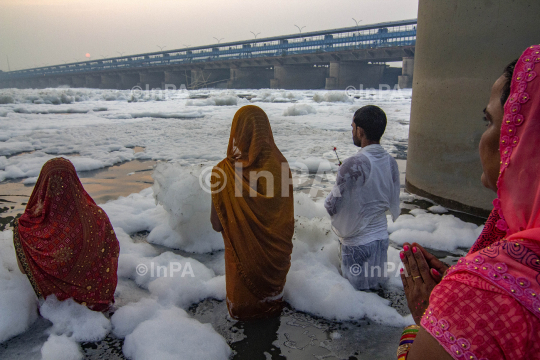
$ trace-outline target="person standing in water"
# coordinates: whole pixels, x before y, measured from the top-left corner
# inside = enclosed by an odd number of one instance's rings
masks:
[[[248,105],[239,109],[233,118],[226,158],[214,167],[211,181],[213,189],[222,189],[212,192],[211,222],[214,230],[222,233],[225,247],[226,295],[229,313],[234,319],[245,320],[268,318],[279,316],[283,306],[282,296],[287,274],[291,265],[292,241],[294,230],[294,211],[292,177],[287,160],[281,153],[274,141],[268,117],[262,109],[256,106]]]
[[[361,108],[355,112],[351,126],[354,144],[362,149],[356,154],[345,160],[339,169],[334,187],[325,201],[325,207],[331,218],[333,231],[339,236],[341,250],[341,273],[358,290],[375,289],[385,281],[387,254],[389,244],[386,213],[389,209],[394,220],[400,215],[400,183],[397,162],[380,146],[380,140],[385,131],[387,120],[384,111],[377,106],[369,105]]]

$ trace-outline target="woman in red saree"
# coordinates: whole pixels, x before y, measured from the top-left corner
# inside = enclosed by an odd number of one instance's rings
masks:
[[[71,162],[63,158],[56,158],[49,161],[44,165],[24,213],[14,224],[14,244],[19,263],[28,277],[38,298],[44,299],[53,293],[60,300],[71,298],[94,311],[105,311],[114,301],[114,294],[117,283],[117,270],[119,251],[119,244],[110,222],[106,214],[85,191]]]
[[[225,244],[225,257],[227,304],[231,317],[243,320],[272,317],[280,314],[282,309],[282,294],[291,261],[292,241],[294,230],[294,209],[291,173],[287,161],[275,144],[267,115],[260,107],[249,105],[238,110],[233,119],[227,153],[227,157],[213,169],[212,188],[217,190],[212,193],[212,226],[217,231],[221,231]]]
[[[456,265],[449,268],[441,282],[433,287],[427,308],[420,321],[421,327],[412,345],[406,338],[413,339],[412,335],[404,335],[404,346],[410,345],[409,360],[426,359],[490,360],[509,359],[540,359],[540,149],[540,79],[537,74],[540,69],[540,44],[527,49],[516,63],[510,86],[510,94],[498,123],[493,120],[493,112],[499,111],[493,107],[487,109],[488,127],[480,143],[480,152],[484,173],[482,179],[485,186],[496,190],[498,196],[494,203],[494,211],[489,223],[495,235],[490,238],[480,238],[468,255],[460,259]],[[402,276],[407,293],[413,294],[412,288],[421,290],[433,283],[422,251],[415,246],[404,251],[403,261],[410,272],[408,277]],[[492,98],[500,93],[501,83],[500,79],[495,83],[492,93]],[[497,241],[496,234],[506,234],[503,239]]]

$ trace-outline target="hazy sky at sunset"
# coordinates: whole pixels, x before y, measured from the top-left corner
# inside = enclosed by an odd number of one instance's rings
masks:
[[[227,1],[209,0],[0,0],[0,70],[8,71],[6,55],[9,56],[11,70],[85,60],[85,54],[90,53],[95,58],[119,56],[118,52],[130,54],[159,51],[158,44],[168,50],[182,48],[186,45],[196,46],[216,43],[213,37],[224,38],[223,42],[254,38],[250,31],[262,33],[257,37],[265,37],[289,34],[299,31],[294,25],[305,26],[304,32],[351,26],[356,25],[351,18],[361,19],[363,24],[417,18],[418,0],[283,0],[263,1],[231,0]]]

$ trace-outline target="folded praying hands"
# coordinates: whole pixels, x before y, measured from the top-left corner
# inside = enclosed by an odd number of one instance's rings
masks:
[[[419,324],[421,318],[429,304],[429,297],[434,287],[442,280],[442,276],[449,267],[439,260],[416,243],[410,244],[404,242],[403,251],[399,254],[405,268],[401,270],[401,277],[403,284],[406,297],[408,302],[408,306],[415,322]]]

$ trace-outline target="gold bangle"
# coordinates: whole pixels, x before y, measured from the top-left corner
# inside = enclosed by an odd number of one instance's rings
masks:
[[[403,344],[405,345],[400,345],[397,350],[397,358],[398,358],[404,354],[408,353],[410,349],[411,345],[412,344]]]

